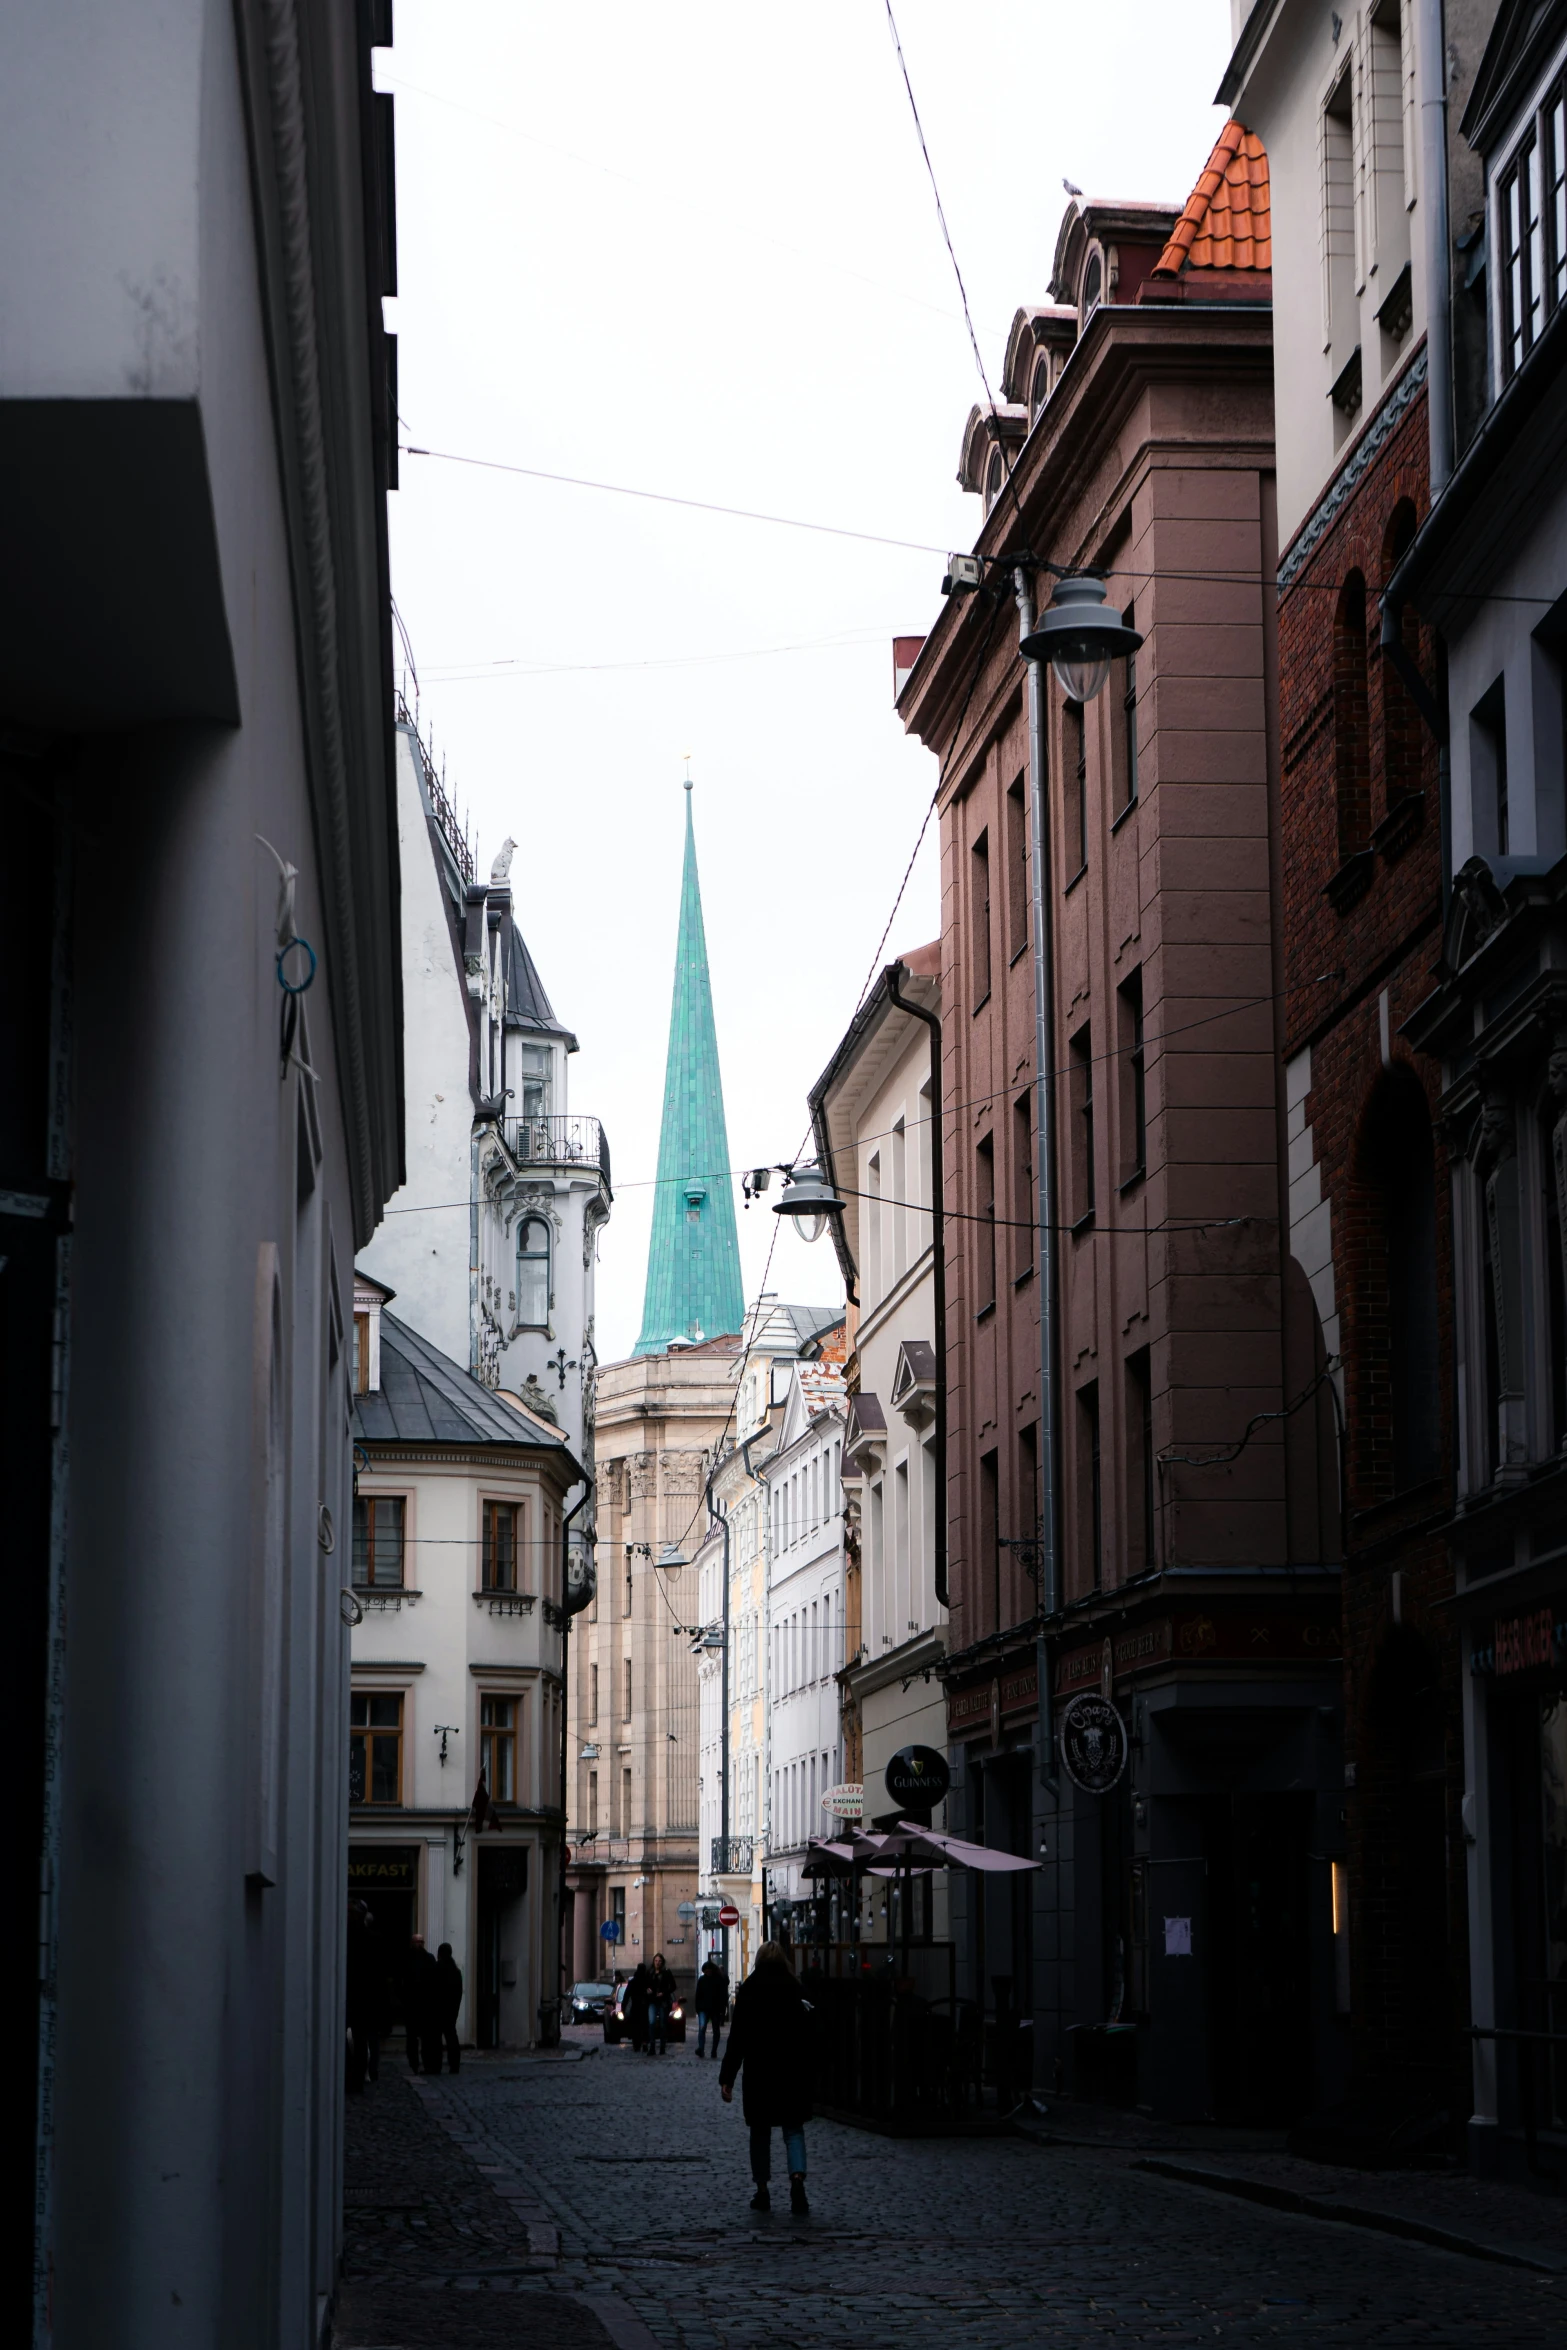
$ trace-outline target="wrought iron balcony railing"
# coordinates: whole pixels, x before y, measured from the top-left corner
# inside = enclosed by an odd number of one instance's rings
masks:
[[[754,1839],[749,1837],[732,1837],[727,1840],[715,1837],[711,1841],[711,1868],[715,1875],[750,1875],[753,1869]]]
[[[503,1139],[513,1159],[520,1165],[594,1169],[601,1173],[606,1189],[610,1188],[610,1158],[608,1142],[600,1122],[592,1116],[564,1114],[539,1117],[507,1118],[503,1123]]]

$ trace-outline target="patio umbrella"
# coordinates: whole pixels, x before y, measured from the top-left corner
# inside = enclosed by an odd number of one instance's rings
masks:
[[[908,1879],[915,1866],[957,1866],[984,1872],[1011,1872],[1036,1869],[1040,1863],[972,1843],[906,1820],[879,1838],[882,1859],[896,1862],[905,1882],[900,1910],[902,1926],[903,1972],[908,1972],[909,1916]]]

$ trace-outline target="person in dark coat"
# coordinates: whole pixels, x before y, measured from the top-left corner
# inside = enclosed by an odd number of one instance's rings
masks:
[[[640,1962],[632,1974],[625,2009],[633,2051],[643,2050],[648,2036],[648,2014],[651,1984],[651,1971],[645,1963]]]
[[[809,2088],[812,2065],[810,2008],[793,1973],[791,1956],[783,1945],[768,1941],[759,1950],[753,1973],[736,1994],[727,2050],[719,2075],[722,2100],[731,2103],[734,2080],[743,2072],[743,2113],[750,2132],[750,2157],[755,2190],[750,2207],[760,2212],[770,2209],[770,2140],[773,2127],[783,2130],[790,2180],[792,2213],[808,2214],[804,2125],[810,2114]]]
[[[673,1977],[661,1954],[657,1953],[653,1958],[649,1972],[647,2053],[660,2055],[667,2052],[667,2027],[674,1991]]]
[[[711,2026],[713,2058],[718,2058],[721,2027],[727,2019],[729,2004],[728,1980],[716,1959],[709,1957],[703,1966],[696,1985],[695,2002],[698,2021],[696,2056],[700,2059],[706,2055],[705,2042],[706,2034]]]
[[[436,2018],[449,2070],[454,2075],[460,2070],[460,2050],[457,2023],[463,1997],[463,1977],[453,1958],[451,1944],[443,1943],[439,1946],[434,1977],[436,2004]]]
[[[407,2057],[411,2071],[440,2072],[440,2046],[436,1984],[437,1962],[428,1951],[422,1935],[412,1936],[403,1985]]]
[[[380,1989],[376,1979],[376,1955],[369,1914],[362,1900],[350,1898],[348,1905],[345,1974],[347,2046],[347,2088],[356,2092],[363,2089],[367,2078],[376,2078],[379,2034]]]

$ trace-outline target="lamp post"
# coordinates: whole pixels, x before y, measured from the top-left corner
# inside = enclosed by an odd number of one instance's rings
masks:
[[[802,1240],[812,1243],[820,1240],[832,1219],[843,1216],[845,1202],[835,1194],[825,1178],[819,1164],[812,1162],[794,1169],[785,1169],[785,1187],[773,1210],[774,1214],[790,1219]]]

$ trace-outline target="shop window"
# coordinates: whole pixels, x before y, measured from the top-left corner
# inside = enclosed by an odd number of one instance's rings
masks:
[[[497,1803],[511,1803],[517,1800],[516,1754],[519,1700],[511,1696],[483,1695],[480,1701],[481,1766],[491,1800]]]
[[[483,1588],[488,1591],[513,1592],[519,1589],[518,1569],[521,1546],[521,1507],[514,1503],[486,1500],[483,1504]]]
[[[353,1505],[353,1580],[356,1587],[368,1589],[399,1589],[404,1587],[406,1501],[404,1496],[356,1496]]]
[[[1338,856],[1341,868],[1367,849],[1371,830],[1367,669],[1367,615],[1364,577],[1358,570],[1351,570],[1340,592],[1334,621],[1332,695]]]
[[[351,1693],[349,1793],[350,1804],[398,1806],[402,1800],[401,1784],[403,1704],[402,1694],[362,1691]]]

